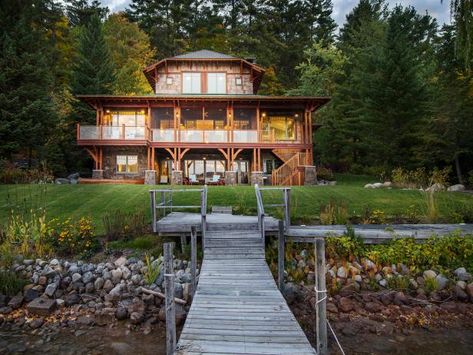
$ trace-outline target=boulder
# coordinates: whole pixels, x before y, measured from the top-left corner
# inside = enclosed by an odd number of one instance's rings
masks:
[[[463,191],[465,190],[465,186],[461,184],[456,184],[454,185],[453,185],[447,188],[447,191],[454,192]]]
[[[423,272],[423,278],[426,279],[432,278],[436,278],[437,276],[436,272],[432,270],[427,270]]]
[[[74,293],[66,296],[64,302],[65,302],[65,306],[68,307],[72,306],[79,303],[81,300],[80,296],[78,294]]]
[[[112,282],[115,284],[119,283],[123,275],[122,271],[120,269],[116,269],[111,271],[112,277]]]
[[[68,181],[69,180],[78,180],[80,176],[80,174],[78,173],[73,173],[67,176]]]
[[[114,263],[116,267],[118,267],[125,266],[127,262],[127,258],[123,256],[119,258],[118,258]]]
[[[440,274],[436,276],[436,278],[438,285],[438,290],[442,290],[445,289],[449,282],[449,279],[444,276],[445,275]]]
[[[55,184],[70,184],[70,180],[66,178],[56,178],[55,180]]]
[[[377,313],[382,311],[383,307],[384,306],[377,302],[368,302],[365,304],[365,308],[368,312],[373,313]]]
[[[43,298],[37,298],[31,302],[27,305],[27,309],[29,313],[35,314],[43,316],[47,316],[51,314],[55,309],[56,305],[56,301],[54,300]]]
[[[126,307],[120,306],[119,306],[116,311],[115,316],[118,320],[124,320],[128,318],[128,312]]]
[[[58,287],[58,284],[54,283],[52,283],[48,285],[45,290],[45,293],[47,296],[52,298]]]
[[[16,309],[20,307],[21,307],[22,303],[23,303],[24,299],[23,295],[17,295],[10,299],[8,306],[12,308],[12,309]]]
[[[103,288],[106,292],[110,292],[113,288],[114,286],[111,280],[110,279],[106,279],[104,283]]]
[[[93,281],[94,277],[92,272],[90,271],[86,272],[82,275],[82,281],[85,285],[86,284],[90,282]]]
[[[30,323],[29,321],[28,326],[32,329],[37,329],[41,327],[44,323],[44,319],[42,318],[35,318],[37,319],[33,319]]]
[[[354,303],[350,298],[346,297],[341,297],[339,301],[338,309],[342,311],[343,312],[347,313],[353,310],[355,305],[354,304]]]
[[[337,273],[337,277],[342,278],[346,278],[347,276],[347,269],[344,267],[342,266],[338,268]]]
[[[103,278],[100,277],[95,280],[94,285],[95,289],[98,290],[102,289],[102,286],[103,288],[105,282]]]
[[[75,273],[73,274],[72,275],[72,283],[75,283],[81,280],[82,276],[80,273]]]
[[[39,291],[32,288],[27,290],[24,293],[24,301],[28,303],[32,301],[40,296],[40,292]]]
[[[396,292],[394,296],[394,298],[393,303],[399,306],[403,305],[408,304],[408,300],[404,293],[402,292]]]
[[[445,191],[446,189],[444,185],[439,183],[435,183],[426,189],[425,191],[430,192],[434,192]]]
[[[472,279],[472,275],[466,271],[467,270],[463,267],[459,267],[461,268],[457,268],[454,272],[455,276],[459,279],[458,280],[467,282],[471,280]]]

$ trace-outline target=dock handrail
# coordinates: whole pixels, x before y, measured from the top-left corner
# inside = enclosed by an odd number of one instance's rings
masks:
[[[207,187],[205,184],[204,187],[199,189],[173,189],[169,188],[165,189],[156,189],[150,190],[152,225],[153,233],[159,232],[157,230],[157,220],[167,215],[166,214],[178,209],[199,209],[201,216],[201,226],[202,240],[204,244],[206,225],[207,195]],[[199,205],[176,205],[173,201],[173,193],[186,193],[188,192],[199,192],[201,200]],[[159,202],[157,200],[158,195],[160,195]]]
[[[260,214],[265,215],[265,207],[273,208],[282,207],[284,211],[284,218],[283,218],[285,230],[289,228],[291,224],[290,217],[290,205],[291,201],[290,199],[291,191],[291,187],[261,187],[257,184],[255,184],[255,190],[257,202],[258,218],[258,223],[260,223]],[[281,203],[264,203],[263,194],[264,191],[282,191],[282,199]],[[264,223],[264,215],[263,217],[263,225]]]

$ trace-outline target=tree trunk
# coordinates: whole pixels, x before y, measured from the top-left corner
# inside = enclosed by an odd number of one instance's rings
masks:
[[[461,170],[460,162],[459,157],[460,153],[458,152],[456,152],[454,157],[455,163],[455,167],[458,180],[458,181],[460,184],[464,184],[464,183]]]

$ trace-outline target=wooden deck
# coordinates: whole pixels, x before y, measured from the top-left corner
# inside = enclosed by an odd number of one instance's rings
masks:
[[[232,229],[227,227],[225,231],[207,231],[206,236],[206,249],[196,293],[177,346],[176,354],[316,354],[278,289],[264,257],[264,251],[260,235],[257,230],[238,230]]]
[[[198,231],[200,231],[201,225],[201,213],[179,212],[172,212],[167,215],[156,222],[156,229],[159,234],[176,235],[184,234],[189,236],[190,232],[191,226],[196,226]],[[233,215],[229,214],[216,213],[207,215],[207,231],[216,231],[239,230],[257,231],[258,227],[258,217],[254,216]],[[265,226],[267,233],[276,232],[278,228],[278,220],[272,217],[267,217],[265,220]]]

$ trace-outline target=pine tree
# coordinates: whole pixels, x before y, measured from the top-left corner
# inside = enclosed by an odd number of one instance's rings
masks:
[[[0,157],[11,159],[14,153],[22,153],[27,156],[31,166],[33,155],[41,157],[42,149],[56,121],[56,116],[51,100],[51,95],[53,79],[49,67],[48,59],[51,53],[49,44],[47,40],[47,28],[45,19],[49,17],[52,3],[48,1],[37,1],[33,0],[21,2],[9,1],[3,2],[0,11],[0,25],[2,32],[0,39],[0,105]]]
[[[115,80],[114,69],[103,33],[103,25],[98,15],[94,14],[86,25],[81,30],[79,35],[77,59],[74,68],[72,76],[72,91],[73,95],[84,94],[112,94]],[[95,123],[95,112],[85,104],[81,102],[77,101],[74,106],[74,121],[83,123]]]
[[[72,27],[78,27],[86,25],[91,19],[92,15],[98,15],[102,19],[104,19],[108,13],[108,7],[101,7],[100,1],[94,0],[90,3],[90,0],[66,0],[66,10],[67,16]]]

